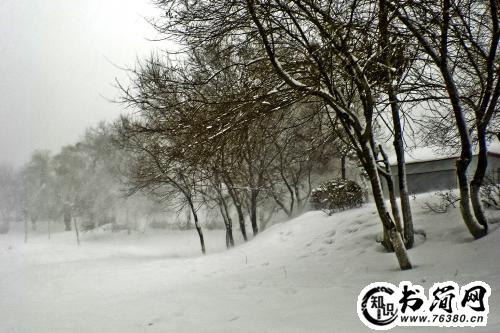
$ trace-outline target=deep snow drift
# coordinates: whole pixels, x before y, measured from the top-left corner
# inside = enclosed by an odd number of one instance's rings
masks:
[[[461,331],[500,332],[500,232],[496,223],[491,225],[491,234],[474,242],[459,217],[459,209],[452,209],[446,214],[429,213],[423,208],[424,202],[432,199],[432,195],[423,195],[412,201],[416,228],[426,230],[427,239],[417,236],[416,247],[409,252],[415,268],[409,271],[399,272],[395,255],[384,252],[375,239],[381,227],[372,204],[328,217],[320,211],[309,212],[288,222],[272,226],[251,241],[228,251],[224,250],[224,231],[206,231],[208,255],[201,257],[195,231],[133,233],[102,231],[83,233],[81,246],[77,248],[73,233],[57,232],[49,240],[44,233],[33,234],[26,245],[21,231],[0,235],[0,332],[357,332],[370,332],[356,316],[357,293],[370,282],[385,281],[397,284],[404,279],[423,285],[427,290],[435,282],[454,280],[460,285],[476,280],[483,280],[492,287],[488,326],[481,328],[396,328],[390,331],[435,332]]]

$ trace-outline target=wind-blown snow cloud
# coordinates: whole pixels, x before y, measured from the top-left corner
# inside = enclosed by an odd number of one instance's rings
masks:
[[[0,163],[23,164],[34,149],[48,149],[57,151],[61,145],[73,143],[79,138],[87,126],[93,125],[102,119],[112,119],[118,116],[121,107],[106,100],[116,98],[117,90],[112,86],[116,77],[126,78],[125,74],[114,65],[129,67],[135,63],[136,58],[149,53],[157,45],[145,39],[156,37],[155,30],[144,20],[158,12],[145,0],[96,0],[78,1],[56,0],[7,0],[0,3]]]

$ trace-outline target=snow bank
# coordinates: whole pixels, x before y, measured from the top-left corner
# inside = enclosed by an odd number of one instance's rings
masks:
[[[402,280],[409,280],[429,288],[435,282],[453,280],[460,285],[475,280],[483,280],[491,285],[490,312],[487,327],[473,329],[482,332],[498,332],[500,328],[500,235],[497,224],[492,224],[491,234],[480,240],[473,241],[460,219],[458,209],[452,209],[446,214],[427,213],[423,207],[425,201],[432,200],[431,195],[422,195],[412,202],[416,227],[427,231],[427,240],[418,237],[416,247],[409,252],[416,269],[399,272],[395,256],[386,252],[374,241],[381,227],[372,204],[328,217],[322,212],[310,212],[288,222],[274,225],[249,242],[225,252],[223,231],[206,231],[208,255],[200,257],[195,231],[134,234],[129,236],[125,233],[113,234],[108,233],[84,234],[80,248],[76,246],[73,234],[61,232],[53,235],[51,240],[41,234],[32,237],[28,244],[22,244],[22,233],[0,234],[0,331],[5,332],[328,332],[370,332],[357,318],[356,301],[359,291],[370,282],[385,281],[397,284]],[[429,328],[414,329],[414,333],[433,331]],[[453,330],[440,328],[434,331],[447,332]],[[405,331],[398,327],[390,332]]]

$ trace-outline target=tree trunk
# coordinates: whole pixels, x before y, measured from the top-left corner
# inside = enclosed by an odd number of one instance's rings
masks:
[[[414,229],[408,190],[407,184],[405,159],[403,143],[403,132],[400,121],[399,101],[392,85],[389,85],[388,92],[391,106],[394,131],[394,145],[397,161],[398,177],[399,193],[402,211],[404,228],[403,229],[404,241],[407,249],[412,248],[414,243]]]
[[[477,158],[477,164],[475,172],[472,180],[470,184],[471,196],[471,201],[475,217],[480,225],[481,224],[484,229],[484,233],[488,233],[488,225],[486,216],[485,216],[480,196],[480,191],[486,172],[488,164],[487,156],[486,133],[486,129],[482,126],[478,126],[478,134],[479,152]]]
[[[28,219],[27,215],[25,215],[24,222],[24,242],[27,243],[28,239]]]
[[[400,233],[397,230],[396,226],[390,216],[390,214],[387,210],[384,199],[381,184],[375,159],[372,149],[366,142],[362,142],[362,149],[363,155],[365,162],[365,169],[369,177],[372,188],[372,191],[378,214],[384,227],[389,234],[390,239],[401,270],[405,270],[413,268],[409,259],[409,258]]]
[[[234,241],[232,229],[232,219],[231,219],[227,205],[223,199],[223,206],[225,213],[227,222],[226,227],[226,232],[228,239],[229,243],[229,247],[234,247]]]
[[[252,188],[250,198],[250,216],[253,233],[253,236],[256,236],[258,233],[257,212],[257,200],[258,192]]]
[[[240,230],[242,234],[242,236],[245,242],[248,240],[247,234],[246,232],[245,219],[241,205],[235,203],[235,206],[237,211],[239,223]]]
[[[65,231],[71,231],[71,212],[67,211],[65,211],[63,216],[63,220],[65,227]]]
[[[398,232],[402,233],[403,231],[399,209],[396,197],[394,183],[390,166],[388,158],[381,145],[379,145],[379,149],[382,156],[385,169],[385,174],[383,174],[387,184],[390,201],[392,213],[393,215],[395,224]],[[384,230],[384,239],[389,239],[389,230]],[[392,245],[387,249],[392,251]]]
[[[389,31],[388,10],[385,0],[380,0],[380,16],[379,20],[380,38],[381,47],[383,51],[383,57],[386,69],[387,79],[387,92],[391,109],[394,131],[394,142],[393,142],[397,160],[398,178],[399,193],[404,225],[403,232],[405,245],[407,249],[412,248],[414,243],[414,232],[412,215],[406,178],[406,171],[404,150],[403,141],[403,131],[400,119],[400,106],[397,94],[397,89],[393,84],[393,74],[391,70],[392,66],[389,54],[390,47],[389,36]]]
[[[226,215],[224,211],[221,203],[218,204],[221,215],[223,219],[224,224],[226,232],[225,238],[226,244],[226,248],[229,249],[230,247],[229,235],[228,230],[228,224]]]
[[[341,157],[341,178],[345,180],[346,178],[346,157],[347,156],[343,155]]]
[[[78,245],[79,247],[80,243],[79,231],[77,223],[77,219],[75,216],[73,219],[75,232],[76,234],[77,245]]]
[[[482,237],[487,234],[487,230],[479,225],[475,220],[472,214],[471,207],[471,201],[469,189],[469,185],[467,179],[467,169],[470,163],[470,158],[465,158],[460,157],[456,162],[458,183],[460,194],[460,208],[463,219],[470,233],[477,239]]]
[[[463,220],[472,236],[477,239],[487,235],[487,230],[477,223],[472,214],[470,192],[467,176],[467,170],[472,159],[472,151],[470,139],[464,114],[460,102],[459,94],[447,65],[446,60],[440,67],[445,82],[448,95],[454,112],[456,125],[460,136],[461,144],[461,154],[459,158],[456,162],[458,183],[460,194],[460,208]]]
[[[460,157],[456,162],[458,183],[460,194],[460,206],[462,217],[468,229],[475,239],[480,238],[487,234],[487,230],[480,226],[474,218],[471,211],[471,201],[467,176],[467,170],[472,158],[472,153],[471,142],[467,124],[460,98],[460,95],[455,83],[452,72],[448,65],[448,31],[450,23],[450,12],[451,4],[449,0],[444,0],[443,5],[443,22],[441,28],[441,40],[439,68],[443,77],[446,89],[454,114],[456,126],[460,137],[461,149],[461,153]]]
[[[222,198],[220,204],[219,202],[219,207],[221,214],[223,218],[226,231],[226,248],[228,249],[232,247],[234,247],[234,240],[232,232],[232,221],[229,215],[228,208],[227,210],[227,205],[223,202]]]
[[[246,232],[245,219],[240,199],[235,191],[234,186],[232,182],[229,177],[230,176],[225,175],[224,178],[224,183],[225,183],[229,193],[231,197],[237,212],[238,216],[239,225],[242,236],[245,242],[249,239]]]
[[[193,203],[189,197],[188,199],[188,203],[194,218],[194,223],[199,237],[201,248],[202,254],[206,254],[205,244],[204,242],[204,238],[201,226],[200,226],[197,214]]]
[[[437,38],[433,41],[439,41],[439,46],[436,50],[429,41],[424,36],[418,24],[414,24],[405,16],[390,2],[385,3],[391,6],[397,16],[411,31],[425,51],[432,59],[439,69],[443,79],[448,97],[453,111],[456,128],[460,138],[461,152],[460,157],[456,162],[457,170],[458,186],[460,193],[460,208],[463,220],[469,231],[476,239],[487,235],[487,228],[477,222],[471,212],[471,200],[477,200],[477,196],[471,199],[469,185],[467,179],[467,170],[472,158],[471,144],[468,126],[462,105],[460,94],[453,76],[453,71],[454,65],[450,66],[448,62],[450,58],[449,47],[449,32],[452,20],[451,15],[453,6],[450,0],[445,0],[441,2],[441,13],[435,13],[436,17],[440,15],[440,35],[433,35]],[[478,213],[481,214],[479,205],[477,205]]]

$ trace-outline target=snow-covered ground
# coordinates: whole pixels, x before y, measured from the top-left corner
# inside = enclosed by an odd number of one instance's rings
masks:
[[[28,244],[24,244],[22,230],[0,236],[0,332],[369,332],[357,317],[356,302],[360,290],[371,282],[386,281],[397,285],[402,279],[423,285],[427,290],[435,282],[454,280],[460,285],[476,280],[483,280],[491,285],[490,310],[487,327],[458,329],[462,331],[500,332],[500,232],[496,222],[487,238],[473,241],[459,217],[459,209],[452,209],[446,214],[427,213],[422,207],[432,196],[423,195],[412,201],[416,228],[426,230],[427,240],[418,237],[416,247],[408,252],[416,268],[409,271],[399,271],[395,255],[384,252],[374,239],[381,228],[373,204],[327,217],[323,212],[309,212],[290,221],[272,226],[251,241],[228,251],[224,249],[224,231],[206,231],[208,254],[201,257],[195,231],[148,231],[130,235],[105,231],[83,234],[81,246],[77,247],[73,233],[57,232],[48,240],[46,233],[31,234]],[[446,332],[456,330],[451,328],[395,328],[390,332]]]

